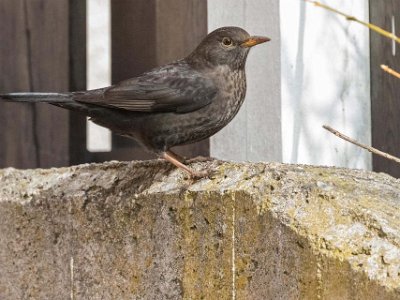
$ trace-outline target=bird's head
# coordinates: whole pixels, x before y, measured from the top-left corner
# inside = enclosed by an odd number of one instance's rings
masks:
[[[239,69],[244,68],[248,53],[251,47],[269,41],[269,38],[260,36],[250,36],[244,29],[237,27],[222,27],[208,34],[193,52],[188,56],[187,61],[196,65],[209,65],[214,66],[227,65],[232,69]]]

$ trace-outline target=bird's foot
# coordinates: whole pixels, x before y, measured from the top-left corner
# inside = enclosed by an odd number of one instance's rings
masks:
[[[205,178],[212,178],[213,174],[215,173],[211,170],[202,170],[200,171],[194,170],[183,163],[177,159],[177,155],[174,153],[170,151],[165,151],[167,152],[163,152],[163,158],[175,165],[177,167],[183,170],[188,174],[190,179],[195,180],[197,180]],[[203,159],[210,160],[210,158],[209,158],[205,158]],[[198,160],[195,161],[198,162]]]

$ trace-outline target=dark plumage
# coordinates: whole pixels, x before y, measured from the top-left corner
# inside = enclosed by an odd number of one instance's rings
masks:
[[[268,41],[266,37],[252,37],[243,29],[236,27],[222,27],[209,34],[188,57],[152,70],[134,78],[126,80],[110,87],[94,90],[61,94],[53,93],[16,93],[0,95],[0,99],[9,101],[32,102],[45,102],[82,113],[90,117],[94,122],[106,127],[118,134],[133,138],[143,145],[146,149],[155,153],[190,173],[194,177],[204,176],[206,172],[195,172],[182,163],[177,156],[168,149],[174,146],[188,144],[210,137],[229,123],[236,114],[244,100],[246,89],[245,64],[249,49],[254,45]]]

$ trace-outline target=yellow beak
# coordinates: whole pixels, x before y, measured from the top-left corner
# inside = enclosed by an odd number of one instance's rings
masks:
[[[239,45],[242,47],[252,47],[258,44],[259,44],[270,41],[270,38],[261,36],[251,36],[251,37],[247,39]]]

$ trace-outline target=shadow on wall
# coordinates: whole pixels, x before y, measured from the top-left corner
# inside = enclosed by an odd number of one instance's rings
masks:
[[[284,162],[332,165],[354,168],[371,168],[371,158],[370,154],[328,135],[322,128],[322,124],[329,124],[335,127],[340,128],[360,141],[370,143],[370,131],[369,38],[369,32],[360,26],[349,22],[342,18],[303,2],[299,2],[294,10],[292,1],[285,0],[281,2],[282,59],[282,96],[283,156]],[[363,4],[357,3],[339,3],[340,9],[350,12],[356,12],[364,18],[368,18],[368,12]]]

